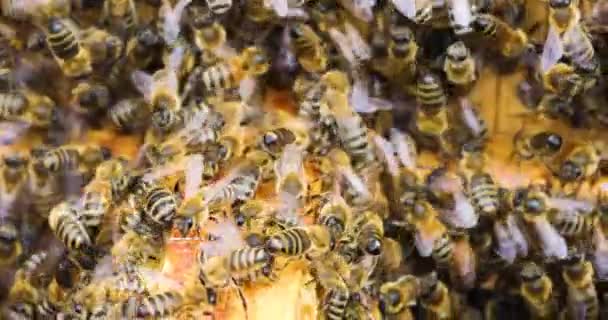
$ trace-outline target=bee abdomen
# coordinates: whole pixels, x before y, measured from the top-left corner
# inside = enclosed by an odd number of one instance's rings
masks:
[[[280,254],[292,256],[300,255],[306,252],[311,246],[311,241],[306,230],[299,228],[292,228],[280,232],[270,237],[266,244],[266,250],[272,254]]]
[[[80,46],[75,34],[65,23],[65,22],[59,19],[52,19],[49,23],[48,30],[47,41],[51,50],[58,58],[66,60],[74,57],[80,52]]]
[[[137,316],[140,317],[160,317],[165,316],[170,314],[174,311],[181,305],[182,301],[182,296],[175,292],[166,292],[159,294],[153,295],[146,298],[142,301],[137,309]]]
[[[83,209],[81,213],[81,217],[84,225],[87,227],[96,227],[100,225],[103,218],[105,214],[109,208],[109,201],[102,195],[98,193],[92,192],[86,192],[84,198]]]
[[[177,210],[176,200],[173,194],[169,189],[161,187],[155,187],[147,192],[145,211],[148,216],[154,221],[162,225],[170,223]]]
[[[234,79],[234,76],[230,66],[224,63],[211,67],[204,71],[201,76],[203,84],[205,91],[210,92],[218,92],[222,90],[234,88],[236,85],[236,79]]]
[[[485,174],[480,176],[473,176],[470,187],[470,191],[473,202],[479,212],[486,215],[494,215],[498,209],[498,188],[491,177]]]
[[[436,240],[432,253],[432,256],[436,263],[440,265],[445,265],[449,264],[452,258],[453,248],[451,240],[448,234],[443,234],[445,235]]]
[[[327,302],[325,306],[325,315],[326,319],[331,320],[339,320],[343,319],[346,307],[348,303],[349,295],[347,291],[337,290],[331,290],[327,296]]]
[[[80,162],[80,155],[78,151],[70,148],[59,148],[50,151],[44,156],[43,163],[45,168],[52,172],[57,172],[67,170],[73,170],[77,168]]]
[[[230,269],[235,272],[247,270],[248,271],[254,271],[260,269],[270,262],[271,257],[265,249],[261,248],[246,248],[244,249],[240,249],[235,251],[230,255],[229,262]]]

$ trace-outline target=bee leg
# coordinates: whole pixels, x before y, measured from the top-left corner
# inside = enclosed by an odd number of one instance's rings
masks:
[[[247,303],[241,288],[237,285],[235,280],[236,279],[232,278],[233,283],[236,288],[242,303],[243,308],[245,316],[245,320],[248,320],[248,308]]]

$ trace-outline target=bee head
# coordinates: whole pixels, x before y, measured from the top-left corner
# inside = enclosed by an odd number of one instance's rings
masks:
[[[469,55],[469,51],[468,49],[462,41],[458,41],[450,45],[447,49],[447,55],[448,59],[458,62],[463,62]]]
[[[561,180],[568,181],[573,181],[579,179],[583,174],[583,172],[581,166],[572,161],[568,160],[564,162],[560,168],[559,172],[559,176]]]
[[[530,282],[535,281],[543,277],[544,273],[544,272],[539,266],[532,262],[530,262],[525,264],[522,268],[520,272],[520,276],[523,281],[526,282]]]

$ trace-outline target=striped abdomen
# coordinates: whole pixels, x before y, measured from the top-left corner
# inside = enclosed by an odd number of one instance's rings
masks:
[[[75,149],[71,148],[61,148],[53,149],[46,153],[42,161],[45,168],[51,172],[56,172],[69,170],[73,170],[78,168],[80,161],[80,156],[79,152]]]
[[[62,203],[53,208],[49,216],[49,225],[59,239],[71,250],[78,250],[82,248],[91,246],[92,242],[83,224],[77,220],[76,213],[67,203]]]
[[[595,215],[577,212],[565,215],[559,215],[555,220],[554,218],[552,222],[555,226],[557,230],[562,236],[569,237],[576,237],[580,236],[591,235],[593,231],[596,220]]]
[[[480,214],[492,216],[496,214],[499,204],[498,191],[498,187],[489,174],[485,173],[480,173],[472,176],[469,186],[469,191],[473,204]]]
[[[110,109],[109,115],[112,122],[116,126],[121,129],[131,129],[140,126],[146,118],[147,111],[145,106],[140,99],[126,99],[119,102]]]
[[[174,194],[169,189],[162,187],[153,187],[147,191],[145,203],[145,212],[152,220],[162,225],[166,225],[170,224],[177,209],[177,203]]]
[[[228,264],[232,277],[240,278],[250,274],[252,272],[259,271],[270,263],[272,258],[268,252],[263,248],[246,248],[233,251],[228,258]]]
[[[93,228],[98,227],[101,223],[105,214],[109,210],[110,202],[108,198],[99,192],[86,192],[83,196],[83,206],[82,210],[80,214],[80,219],[87,228]]]
[[[137,317],[161,317],[166,316],[174,312],[182,303],[183,298],[179,293],[175,292],[166,292],[147,297],[142,300],[139,305],[137,309]]]
[[[232,68],[229,64],[225,63],[221,63],[208,68],[200,75],[204,90],[204,91],[212,93],[217,93],[223,90],[234,88],[239,85],[238,81],[235,77]]]
[[[75,33],[66,23],[66,22],[60,19],[51,19],[48,26],[47,35],[47,42],[49,47],[55,56],[61,59],[66,60],[73,58],[80,52],[80,46]]]
[[[350,297],[348,290],[344,289],[333,289],[328,292],[325,299],[326,300],[323,306],[324,311],[325,319],[330,320],[339,320],[343,319],[344,313]]]
[[[267,241],[265,246],[269,253],[274,254],[293,256],[303,255],[311,246],[311,240],[306,230],[301,228],[292,228],[277,233],[270,237]]]
[[[444,91],[439,79],[432,75],[427,75],[417,82],[416,95],[418,103],[423,107],[438,107],[445,106],[447,102],[447,98]]]
[[[375,155],[368,139],[368,132],[361,118],[357,115],[350,116],[352,117],[342,119],[338,119],[338,126],[340,139],[346,152],[351,156],[355,169],[359,169],[369,164],[375,160]]]
[[[451,262],[453,254],[453,244],[451,240],[449,235],[446,233],[435,241],[433,250],[431,255],[435,262],[439,265],[443,266],[447,265]]]

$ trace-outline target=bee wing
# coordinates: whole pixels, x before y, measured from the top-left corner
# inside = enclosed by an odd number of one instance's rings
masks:
[[[526,239],[516,220],[515,216],[511,215],[507,217],[507,227],[515,244],[519,254],[522,257],[526,257],[528,254],[528,244]]]
[[[332,40],[336,45],[340,52],[349,63],[354,66],[358,64],[354,51],[353,47],[346,35],[335,28],[331,28],[328,32]]]
[[[370,196],[370,192],[367,187],[363,179],[356,174],[350,167],[342,167],[339,168],[341,176],[355,189],[357,193],[366,196]]]
[[[275,162],[275,171],[279,177],[284,176],[291,173],[296,173],[299,175],[303,175],[303,150],[294,144],[290,144],[285,147],[279,160]]]
[[[345,34],[351,45],[354,54],[358,59],[363,61],[371,59],[371,49],[367,41],[363,39],[363,38],[359,31],[350,23],[346,22],[344,25],[345,30]]]
[[[482,125],[480,124],[478,116],[474,112],[472,104],[468,98],[459,99],[462,112],[462,118],[467,127],[472,131],[475,136],[479,136],[482,132]]]
[[[144,97],[147,102],[151,102],[151,98],[152,90],[154,84],[154,80],[153,76],[143,71],[139,70],[135,70],[131,75],[131,79],[133,83],[136,88]]]
[[[208,234],[214,236],[215,240],[211,240],[201,243],[200,248],[205,254],[206,257],[222,256],[226,255],[235,250],[244,247],[245,243],[237,226],[231,220],[224,220],[217,223],[210,223],[206,224],[206,230]]]
[[[171,8],[170,2],[167,0],[165,0],[162,7],[160,11],[164,14],[163,29],[162,35],[167,44],[173,44],[178,38],[180,31],[180,22],[183,12],[185,8],[192,0],[179,0],[176,4],[174,8]]]
[[[417,150],[412,150],[411,146],[415,146],[415,142],[411,136],[398,130],[399,129],[392,128],[390,132],[391,132],[390,140],[394,147],[401,162],[406,168],[411,169],[416,168],[417,164]]]
[[[26,132],[31,126],[31,125],[25,122],[16,122],[2,121],[0,124],[0,145],[10,145],[14,143],[18,139],[23,136]]]
[[[406,17],[410,19],[414,18],[416,14],[416,4],[414,0],[391,0],[391,2],[397,11],[398,11]]]
[[[179,70],[182,63],[185,52],[185,48],[181,45],[176,45],[171,52],[169,56],[169,58],[167,62],[167,68],[172,71],[177,72]]]
[[[471,228],[477,225],[478,217],[476,213],[474,208],[469,200],[464,194],[463,192],[457,192],[453,194],[455,202],[455,209],[445,212],[444,217],[449,223],[455,227],[460,228]]]
[[[189,157],[186,164],[185,175],[186,180],[185,185],[184,198],[188,198],[192,196],[196,193],[200,186],[202,182],[203,167],[204,165],[203,160],[203,156],[199,154],[196,154]]]
[[[279,17],[285,17],[288,13],[289,9],[288,2],[287,0],[267,0],[269,1],[264,1],[267,6],[268,7],[272,8]]]
[[[560,235],[557,231],[545,218],[539,218],[534,220],[533,224],[541,243],[541,245],[543,252],[546,257],[555,257],[559,259],[564,259],[567,255],[567,247],[565,239]]]
[[[599,225],[596,225],[594,229],[593,239],[594,249],[593,259],[594,269],[599,279],[605,280],[608,279],[608,242]]]
[[[562,40],[560,37],[556,28],[550,25],[546,40],[544,45],[543,50],[541,57],[541,68],[543,72],[547,71],[560,60],[564,53],[564,50]]]
[[[493,227],[494,231],[494,235],[496,239],[496,243],[497,247],[496,252],[501,258],[505,260],[509,263],[513,263],[517,256],[517,246],[514,240],[511,235],[510,231],[505,223],[496,220]]]
[[[242,101],[246,102],[250,100],[250,99],[253,95],[257,87],[257,81],[252,77],[245,77],[244,79],[240,81],[239,88],[239,94],[242,100]]]
[[[570,212],[575,214],[579,211],[586,212],[591,212],[594,208],[593,203],[587,201],[574,199],[551,197],[553,198],[549,198],[549,204],[550,206],[559,210],[563,212]]]
[[[470,27],[473,21],[473,15],[471,9],[471,5],[469,0],[449,0],[447,2],[449,7],[450,7],[453,18],[454,23],[461,26],[466,27]]]
[[[376,145],[380,151],[380,157],[383,158],[387,166],[387,168],[390,174],[395,177],[399,175],[399,166],[398,161],[395,156],[395,152],[391,143],[382,137],[378,135],[374,135],[373,139]]]
[[[426,257],[430,256],[433,250],[434,244],[438,237],[432,234],[427,233],[417,230],[415,234],[415,240],[414,242],[420,256],[422,257]]]
[[[375,0],[340,0],[339,3],[346,9],[355,17],[366,22],[371,22],[374,17],[372,9],[376,2]]]

